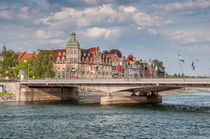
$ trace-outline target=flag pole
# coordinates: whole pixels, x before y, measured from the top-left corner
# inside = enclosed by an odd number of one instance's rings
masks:
[[[181,76],[183,75],[184,82],[185,81],[185,77],[184,76],[182,64],[180,60],[180,57],[179,58],[179,60],[181,72],[182,75]],[[180,55],[178,52],[178,56],[181,56]]]

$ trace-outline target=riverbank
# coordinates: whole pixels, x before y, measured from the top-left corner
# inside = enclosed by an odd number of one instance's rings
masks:
[[[14,95],[0,95],[0,102],[11,102],[16,101],[16,99]]]

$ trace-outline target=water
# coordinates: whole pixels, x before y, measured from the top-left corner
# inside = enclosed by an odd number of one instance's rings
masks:
[[[142,105],[99,106],[101,105],[79,105],[66,102],[54,102],[39,104],[20,104],[14,103],[0,104],[0,138],[68,138],[87,138],[85,139],[94,138],[115,138],[113,139],[122,138],[210,138],[210,92],[201,91],[201,93],[195,94],[187,94],[176,96],[169,96],[163,97],[163,103],[158,105],[146,104]]]

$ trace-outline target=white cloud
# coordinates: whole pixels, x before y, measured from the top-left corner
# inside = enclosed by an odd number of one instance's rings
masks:
[[[86,37],[91,38],[98,38],[102,37],[106,39],[111,39],[115,38],[119,36],[120,30],[119,28],[104,28],[92,27],[94,28],[89,28],[84,31],[79,31],[79,35],[80,34]]]
[[[6,10],[1,10],[0,13],[0,20],[1,18],[6,19],[12,19],[12,16],[10,11]]]
[[[36,37],[40,38],[41,39],[48,39],[49,38],[49,34],[46,32],[42,30],[37,30],[36,33]]]
[[[176,30],[166,34],[167,35],[171,37],[172,39],[179,40],[183,43],[191,43],[206,42],[210,42],[210,28],[206,28],[208,29],[199,29],[183,30]]]
[[[60,12],[57,12],[47,17],[43,18],[37,20],[36,23],[41,23],[46,24],[52,26],[60,26],[68,24],[74,24],[79,28],[95,26],[102,25],[106,24],[107,25],[126,23],[133,24],[141,26],[158,26],[163,25],[165,24],[161,24],[161,19],[157,16],[155,16],[149,15],[143,12],[136,9],[135,7],[131,6],[113,6],[110,4],[105,4],[107,5],[103,5],[94,7],[86,8],[82,10],[77,10],[73,8],[62,8]]]
[[[179,2],[169,4],[165,5],[152,5],[153,8],[166,11],[170,12],[168,11],[183,10],[187,9],[200,8],[206,8],[210,7],[210,1],[208,0],[197,0],[195,1]]]

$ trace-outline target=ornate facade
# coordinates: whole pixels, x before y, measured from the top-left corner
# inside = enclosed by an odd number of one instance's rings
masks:
[[[112,66],[116,64],[117,60],[113,58],[111,58],[107,55],[100,51],[99,47],[95,47],[88,49],[81,49],[79,43],[76,38],[76,34],[72,31],[71,37],[67,44],[66,49],[52,50],[53,51],[56,58],[56,62],[54,65],[56,76],[55,78],[60,79],[65,79],[84,78],[84,79],[89,78],[93,79],[96,78],[112,78]],[[90,69],[90,65],[89,67],[88,62],[90,63],[93,68],[95,72],[91,72]]]

